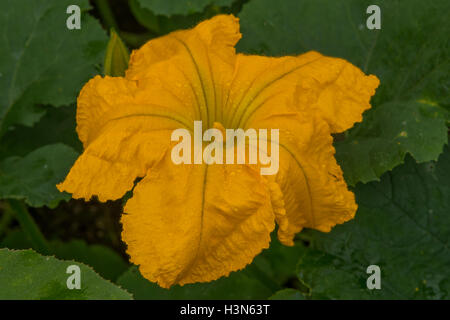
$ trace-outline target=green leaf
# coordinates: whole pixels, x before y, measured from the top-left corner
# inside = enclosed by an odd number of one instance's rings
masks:
[[[118,279],[117,283],[124,288],[133,294],[135,299],[195,299],[265,299],[269,297],[273,292],[256,278],[253,274],[246,269],[245,270],[231,273],[229,277],[224,277],[212,282],[191,284],[180,286],[177,285],[169,289],[164,289],[142,277],[137,267],[133,266]]]
[[[410,153],[419,161],[436,160],[447,140],[447,133],[441,117],[432,115],[440,108],[447,110],[450,106],[448,91],[450,84],[449,36],[450,22],[446,13],[450,8],[450,3],[445,0],[436,0],[432,4],[419,0],[404,1],[334,0],[288,0],[282,1],[254,0],[245,4],[239,16],[243,38],[238,44],[238,50],[253,53],[261,53],[271,55],[300,54],[314,49],[326,55],[344,58],[359,67],[367,74],[374,74],[380,79],[381,84],[372,100],[373,109],[364,114],[364,122],[352,131],[347,141],[337,146],[337,156],[350,183],[375,180],[384,172],[402,163],[406,153]],[[366,26],[366,8],[373,3],[381,8],[381,30],[369,30]],[[392,134],[401,133],[405,128],[409,132],[408,137],[398,138]],[[431,143],[427,146],[419,146],[420,143]],[[416,101],[428,101],[419,105]],[[395,146],[399,141],[402,146]]]
[[[285,289],[284,289],[277,292],[268,299],[272,300],[305,300],[305,296],[298,290],[289,288]]]
[[[90,266],[105,279],[114,281],[127,270],[129,266],[120,255],[108,247],[101,245],[94,244],[90,245],[86,244],[84,240],[75,239],[67,242],[63,242],[59,240],[50,241],[50,249],[57,259],[71,260],[75,260],[86,264]],[[0,247],[3,247],[11,249],[36,249],[23,231],[17,228],[16,230],[10,231],[0,243]]]
[[[299,277],[311,290],[311,298],[356,299],[374,298],[391,299],[450,299],[450,291],[450,214],[450,150],[448,146],[437,162],[418,164],[410,157],[406,158],[405,164],[383,175],[380,182],[374,182],[367,184],[358,184],[355,191],[359,208],[354,220],[336,227],[328,234],[311,231],[299,235],[310,240],[316,251],[308,251],[301,259],[298,266]],[[381,290],[367,290],[366,281],[369,276],[366,272],[369,265],[378,265],[381,270]]]
[[[60,106],[73,103],[82,85],[91,77],[97,73],[96,65],[101,63],[107,39],[98,22],[86,13],[90,3],[86,0],[35,0],[31,2],[27,0],[5,0],[0,3],[0,30],[4,30],[4,36],[0,38],[0,110],[0,136],[9,128],[14,125],[19,124],[30,126],[41,118],[45,110],[39,105],[47,105]],[[69,30],[66,25],[66,19],[70,16],[66,12],[67,6],[77,4],[82,9],[81,30]]]
[[[168,16],[175,15],[186,15],[201,12],[208,6],[212,5],[221,6],[230,6],[234,0],[191,0],[187,1],[171,0],[138,0],[141,6],[152,11],[158,15],[164,15]]]
[[[131,11],[138,22],[143,26],[155,32],[159,33],[160,29],[158,18],[158,16],[156,15],[150,10],[142,7],[138,0],[130,0],[129,2],[129,6]]]
[[[129,3],[130,8],[134,16],[139,23],[154,33],[161,35],[166,34],[172,31],[179,29],[185,29],[190,28],[194,26],[199,22],[205,18],[210,17],[203,14],[204,13],[195,13],[190,15],[184,16],[177,15],[174,18],[155,14],[154,12],[144,7],[140,4],[139,0],[130,0]]]
[[[193,12],[188,15],[171,15],[170,17],[156,13],[146,6],[143,5],[143,1],[139,0],[130,0],[129,5],[132,12],[137,21],[152,32],[158,35],[163,35],[175,30],[191,28],[203,20],[208,19],[220,13],[228,13],[237,11],[240,7],[240,3],[235,3],[230,7],[207,6],[202,10]]]
[[[0,145],[0,160],[10,156],[25,156],[36,149],[45,145],[58,143],[62,143],[81,153],[83,149],[82,145],[78,138],[76,131],[76,123],[75,119],[76,107],[75,105],[58,108],[47,108],[46,113],[38,123],[31,127],[21,125],[15,126],[15,128],[7,131],[5,135],[1,138]]]
[[[418,162],[435,161],[442,152],[443,147],[448,141],[445,110],[434,104],[426,102],[402,101],[383,104],[367,113],[363,124],[350,131],[346,139],[335,143],[336,150],[336,157],[344,172],[344,176],[348,184],[353,185],[360,181],[364,183],[378,179],[385,172],[402,163],[406,153],[411,154]]]
[[[337,256],[320,251],[312,250],[312,249],[305,252],[299,262],[298,269],[298,277],[311,293],[304,296],[309,299],[369,299],[372,292],[366,287],[366,279],[370,276],[365,273],[365,269],[368,265],[359,264],[352,261],[351,263]],[[382,285],[383,290],[384,282],[383,280]],[[376,289],[373,293],[377,293]],[[380,298],[376,295],[375,298]]]
[[[18,250],[0,249],[0,299],[9,299],[31,300],[39,299],[43,300],[64,299],[118,299],[129,300],[133,297],[127,292],[108,281],[103,279],[89,267],[81,263],[73,261],[64,261],[48,256],[42,256],[31,250]],[[70,275],[66,273],[67,267],[71,265],[76,265],[80,267],[81,275],[81,289],[73,289],[71,290],[67,288],[67,280]]]
[[[110,39],[107,46],[104,65],[104,74],[109,76],[118,77],[123,77],[128,66],[130,56],[127,48],[116,32],[112,28],[110,34]]]
[[[5,199],[9,198],[18,199],[24,199],[27,204],[31,206],[38,207],[45,205],[50,207],[54,207],[62,200],[66,200],[70,199],[70,195],[59,192],[56,188],[56,184],[62,181],[78,155],[73,149],[62,144],[54,144],[39,148],[24,157],[10,157],[5,159],[0,162],[0,199]]]

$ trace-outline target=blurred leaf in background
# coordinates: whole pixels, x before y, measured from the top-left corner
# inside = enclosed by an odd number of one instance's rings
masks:
[[[199,22],[220,13],[230,13],[237,14],[240,10],[245,0],[239,0],[235,1],[229,0],[205,0],[183,1],[172,0],[168,1],[164,0],[129,0],[130,8],[137,21],[142,25],[157,35],[162,35],[178,29],[184,29],[193,27]]]
[[[78,4],[84,13],[89,7],[88,1],[56,0],[35,0],[31,2],[26,0],[5,0],[0,3],[0,29],[5,31],[4,36],[0,40],[0,87],[5,88],[0,93],[0,136],[13,125],[22,124],[30,126],[40,119],[45,112],[39,105],[52,105],[57,107],[72,104],[84,82],[97,73],[96,66],[102,60],[106,42],[105,34],[98,22],[87,14],[82,14],[81,30],[69,30],[66,26],[66,8],[71,4]]]
[[[17,0],[0,2],[0,29],[7,31],[0,41],[0,87],[6,88],[0,92],[0,160],[0,198],[24,199],[28,205],[55,207],[60,200],[69,200],[69,196],[56,190],[55,184],[61,181],[76,158],[77,154],[72,148],[58,142],[66,143],[79,149],[75,130],[74,107],[69,107],[71,112],[53,112],[51,106],[56,107],[67,106],[73,104],[82,85],[91,77],[97,73],[104,54],[107,38],[99,23],[86,13],[90,6],[87,0],[70,1],[52,0],[38,0],[32,1]],[[82,9],[81,30],[69,30],[66,25],[67,7],[75,3]],[[38,120],[42,120],[32,128],[25,127],[34,125]],[[48,109],[48,115],[44,116]]]
[[[230,6],[233,0],[191,0],[187,1],[169,0],[137,0],[142,6],[144,8],[149,9],[158,15],[164,15],[168,16],[177,15],[186,15],[194,13],[202,12],[206,7],[211,5],[222,6]]]

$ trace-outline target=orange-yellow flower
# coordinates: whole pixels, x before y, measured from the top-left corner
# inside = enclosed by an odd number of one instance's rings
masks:
[[[77,132],[85,148],[63,183],[58,185],[59,190],[71,193],[74,198],[90,199],[94,195],[102,201],[118,199],[133,188],[136,178],[142,178],[133,189],[133,195],[124,208],[122,237],[127,244],[131,261],[139,266],[143,276],[163,287],[181,284],[210,281],[245,267],[263,249],[269,246],[271,232],[278,222],[278,238],[283,244],[292,245],[294,235],[306,227],[328,232],[335,225],[353,218],[357,207],[352,193],[348,190],[340,168],[335,160],[331,134],[344,131],[362,119],[362,112],[370,107],[369,101],[379,83],[375,76],[366,76],[359,69],[342,59],[326,57],[316,52],[309,52],[298,56],[272,57],[236,54],[234,47],[240,37],[238,19],[231,15],[219,15],[188,30],[178,31],[150,41],[132,54],[125,77],[95,77],[86,84],[78,97]],[[179,128],[192,129],[194,120],[201,120],[206,127],[279,129],[280,167],[277,176],[261,176],[255,165],[201,164],[174,164],[171,160],[171,132]]]

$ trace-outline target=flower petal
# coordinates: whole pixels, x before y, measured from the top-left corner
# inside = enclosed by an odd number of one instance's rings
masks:
[[[298,106],[307,109],[313,109],[317,110],[322,118],[327,121],[330,126],[332,133],[342,132],[352,127],[354,123],[362,121],[362,113],[371,107],[370,100],[379,84],[378,78],[373,75],[366,76],[361,70],[350,63],[342,59],[325,57],[307,66],[304,71],[309,76],[302,78],[296,91]]]
[[[232,128],[245,127],[247,123],[258,111],[267,116],[266,104],[274,101],[277,106],[276,112],[285,111],[285,105],[284,100],[293,96],[301,71],[306,66],[323,57],[323,56],[315,52],[310,52],[296,57],[269,57],[238,54],[236,62],[235,71],[224,112],[227,126]]]
[[[194,119],[202,119],[207,123],[213,124],[216,110],[221,110],[220,103],[225,88],[222,84],[228,82],[232,75],[235,54],[233,46],[240,37],[238,20],[234,17],[221,15],[201,23],[194,29],[176,32],[161,38],[151,41],[138,50],[134,52],[126,78],[96,77],[92,79],[84,86],[78,98],[77,117],[77,131],[85,150],[74,166],[66,179],[58,188],[73,193],[73,197],[89,199],[96,194],[101,201],[120,198],[126,191],[130,190],[136,177],[143,177],[155,161],[159,160],[170,144],[170,134],[174,129],[183,128],[192,129]]]
[[[270,233],[274,227],[274,216],[271,206],[267,182],[260,176],[258,171],[246,165],[173,165],[169,154],[135,187],[133,196],[127,203],[122,218],[123,230],[122,237],[128,246],[128,253],[132,262],[140,266],[141,274],[151,281],[158,282],[160,286],[167,288],[175,284],[212,281],[233,271],[244,268],[262,249],[268,247],[270,240]]]
[[[127,78],[132,79],[143,79],[147,77],[148,68],[152,65],[169,60],[179,55],[184,55],[187,53],[184,43],[189,42],[193,47],[189,46],[192,52],[204,49],[210,50],[229,63],[234,63],[235,45],[241,37],[239,30],[239,19],[231,15],[217,15],[210,19],[200,23],[192,29],[176,31],[169,34],[149,41],[139,49],[133,51],[130,59],[129,68],[127,71]]]
[[[294,57],[265,57],[239,54],[236,63],[236,69],[225,111],[230,127],[248,127],[248,122],[259,115],[265,116],[269,113],[282,113],[288,110],[285,101],[294,94],[298,95],[296,109],[301,109],[319,113],[330,125],[332,132],[340,132],[349,128],[356,122],[362,120],[362,112],[370,107],[369,101],[379,83],[378,79],[374,75],[366,76],[356,67],[342,59],[327,57],[313,51]]]
[[[181,107],[177,108],[181,101],[174,98],[170,99],[164,99],[164,97],[155,97],[155,91],[145,85],[119,77],[104,77],[96,76],[87,83],[83,88],[77,100],[77,133],[85,148],[99,136],[104,133],[105,127],[114,123],[120,123],[128,120],[139,121],[139,119],[148,119],[156,123],[161,122],[173,123],[173,127],[182,127],[189,128],[192,124],[193,118],[186,114]]]
[[[152,91],[142,90],[137,86],[136,82],[121,78],[101,77],[97,76],[86,84],[78,98],[77,119],[77,132],[85,148],[84,152],[75,163],[64,182],[58,185],[58,190],[72,193],[74,198],[81,198],[90,199],[93,195],[97,195],[101,201],[118,199],[131,189],[136,178],[144,176],[153,163],[159,160],[170,145],[170,135],[173,130],[182,127],[188,128],[193,125],[185,116],[172,112],[170,108],[150,103],[148,97],[152,95]]]
[[[150,41],[138,50],[133,52],[130,61],[130,65],[125,77],[129,79],[152,83],[162,83],[164,88],[182,99],[190,98],[189,103],[196,115],[196,120],[201,120],[210,126],[216,121],[220,121],[220,113],[222,109],[223,97],[227,90],[227,84],[231,81],[235,59],[235,51],[234,46],[240,38],[238,19],[231,15],[218,15],[197,25],[194,29],[173,32],[165,36]]]
[[[357,207],[353,193],[348,190],[341,170],[334,158],[335,151],[332,142],[329,125],[317,115],[312,115],[297,113],[292,114],[270,115],[256,123],[261,128],[279,128],[280,167],[277,176],[269,179],[278,183],[281,192],[272,192],[272,200],[275,212],[281,212],[277,217],[277,221],[280,226],[278,230],[278,237],[283,244],[292,245],[294,235],[304,228],[310,228],[325,232],[329,232],[334,225],[353,219]],[[285,214],[279,208],[284,204]]]

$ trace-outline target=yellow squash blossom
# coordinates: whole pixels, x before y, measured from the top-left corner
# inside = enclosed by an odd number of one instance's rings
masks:
[[[306,227],[327,232],[334,226],[353,218],[357,207],[352,193],[348,190],[341,170],[334,157],[331,134],[344,131],[362,119],[362,112],[370,107],[370,99],[379,83],[375,76],[366,76],[356,67],[342,59],[326,57],[316,52],[309,52],[298,56],[272,57],[236,54],[234,46],[241,37],[238,19],[231,15],[219,15],[188,30],[178,31],[150,41],[132,54],[125,77],[95,77],[86,84],[78,97],[77,131],[85,149],[58,189],[72,193],[72,197],[87,199],[96,196],[102,201],[118,199],[133,188],[133,196],[124,207],[122,236],[128,247],[127,252],[144,277],[167,288],[173,285],[211,281],[245,267],[263,249],[269,246],[270,234],[278,223],[278,238],[283,244],[292,245],[294,235]],[[255,165],[239,164],[174,164],[171,159],[171,133],[178,128],[192,129],[195,120],[202,120],[204,130],[208,128],[279,129],[279,172],[274,176],[262,176]],[[142,178],[134,187],[136,178]]]

